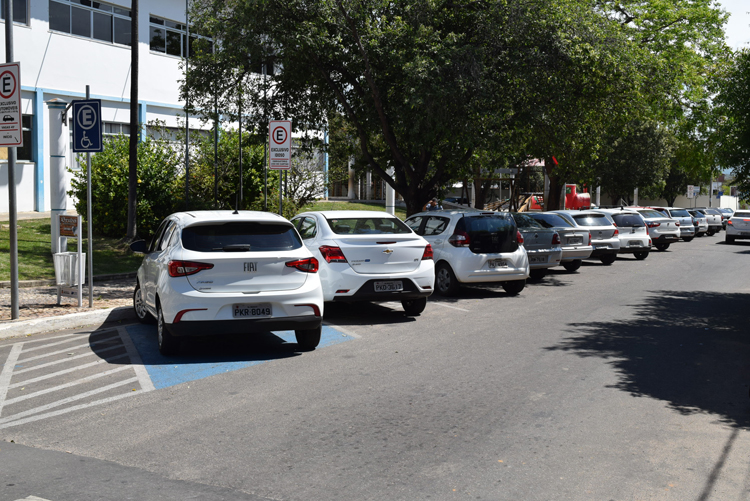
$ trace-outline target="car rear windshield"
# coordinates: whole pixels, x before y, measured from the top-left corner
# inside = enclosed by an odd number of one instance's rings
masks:
[[[519,248],[516,239],[517,226],[513,218],[509,215],[478,215],[466,216],[459,220],[455,230],[456,234],[463,232],[468,233],[470,240],[469,249],[475,253],[490,253],[513,252]]]
[[[399,234],[412,233],[411,229],[399,219],[388,217],[366,217],[364,218],[335,218],[327,219],[329,225],[335,234]]]
[[[573,215],[574,219],[579,226],[611,226],[611,224],[605,215],[601,214],[597,215],[587,214],[583,214],[579,215]]]
[[[750,212],[735,212],[733,215],[733,217],[743,218],[747,218],[750,217]]]
[[[544,227],[541,223],[534,218],[529,215],[521,213],[517,213],[512,215],[519,229],[539,229]]]
[[[573,227],[573,225],[565,219],[557,214],[547,213],[532,213],[528,215],[539,222],[542,226],[546,228],[559,227]]]
[[[189,226],[182,230],[182,244],[185,249],[200,252],[237,252],[248,251],[253,252],[294,250],[299,248],[303,245],[297,233],[290,224],[246,222],[232,222],[220,224],[205,224]]]
[[[612,218],[618,227],[644,227],[645,225],[644,221],[639,215],[633,214],[612,214]]]
[[[662,218],[666,217],[664,213],[654,210],[650,209],[646,209],[648,210],[640,210],[638,211],[643,217],[648,218]]]
[[[690,217],[690,215],[687,210],[683,209],[672,209],[674,210],[670,210],[671,216],[674,217]]]

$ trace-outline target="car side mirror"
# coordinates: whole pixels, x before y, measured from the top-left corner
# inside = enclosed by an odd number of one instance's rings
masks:
[[[130,247],[131,251],[144,254],[147,253],[148,247],[148,246],[145,240],[141,240],[130,243]]]

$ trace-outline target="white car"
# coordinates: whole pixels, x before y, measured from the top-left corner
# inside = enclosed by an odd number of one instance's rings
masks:
[[[612,221],[618,229],[618,236],[620,240],[620,248],[617,254],[632,254],[639,260],[643,260],[647,258],[650,252],[652,245],[652,240],[649,235],[646,220],[638,213],[628,209],[596,209],[595,211],[607,215]]]
[[[278,330],[294,330],[299,347],[305,350],[314,349],[320,342],[323,310],[323,294],[318,272],[319,262],[303,244],[297,232],[289,221],[273,213],[245,211],[193,211],[172,214],[161,223],[150,243],[138,241],[131,244],[131,250],[146,254],[139,269],[133,298],[135,313],[142,322],[156,321],[159,351],[164,355],[178,354],[181,336],[203,336],[228,333],[251,333]]]
[[[292,220],[306,246],[320,262],[320,275],[325,301],[347,302],[358,301],[400,301],[407,315],[418,315],[425,309],[427,297],[432,295],[435,275],[432,248],[425,239],[417,235],[400,219],[385,212],[344,210],[340,211],[315,211],[298,214]]]
[[[727,222],[725,238],[726,243],[733,243],[737,239],[750,239],[750,211],[739,210],[734,212]]]
[[[481,211],[474,209],[458,209],[423,212],[412,215],[404,222],[419,235],[423,236],[432,246],[435,263],[435,290],[442,295],[454,295],[462,284],[500,282],[509,295],[517,295],[523,290],[530,272],[528,256],[522,244],[523,240],[514,220],[509,213]]]
[[[643,217],[646,222],[648,233],[652,240],[653,246],[660,251],[666,251],[671,244],[679,241],[681,234],[679,222],[661,212],[654,209],[642,207],[626,207],[626,209],[635,211]]]

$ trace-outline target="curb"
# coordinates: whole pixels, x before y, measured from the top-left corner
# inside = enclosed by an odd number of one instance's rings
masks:
[[[0,324],[0,340],[16,337],[47,333],[54,331],[73,329],[86,326],[94,326],[98,327],[106,323],[112,322],[137,321],[135,313],[131,305],[100,310],[26,320],[16,320]]]
[[[39,280],[29,280],[19,281],[19,288],[30,288],[37,287],[56,286],[56,280],[52,279],[41,279]],[[137,272],[102,275],[94,276],[94,283],[103,281],[133,278],[137,277]],[[11,288],[11,281],[0,281],[0,288]],[[84,288],[88,286],[88,284],[84,284]]]

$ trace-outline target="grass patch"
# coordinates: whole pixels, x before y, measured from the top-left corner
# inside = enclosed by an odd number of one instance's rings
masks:
[[[343,201],[317,201],[303,208],[300,212],[309,211],[343,210],[364,210],[385,211],[385,203],[363,203]],[[397,206],[395,209],[395,215],[404,221],[406,218],[406,208]]]
[[[54,279],[54,269],[51,251],[51,226],[50,219],[18,220],[17,230],[18,248],[18,270],[19,280]],[[93,263],[94,275],[135,272],[142,261],[142,255],[132,253],[126,245],[118,244],[118,239],[93,236]],[[2,221],[0,225],[0,281],[10,281],[10,225],[8,221]],[[68,238],[68,251],[73,252],[77,251],[77,243],[76,239]],[[83,243],[83,251],[87,253],[88,241],[84,238]]]

